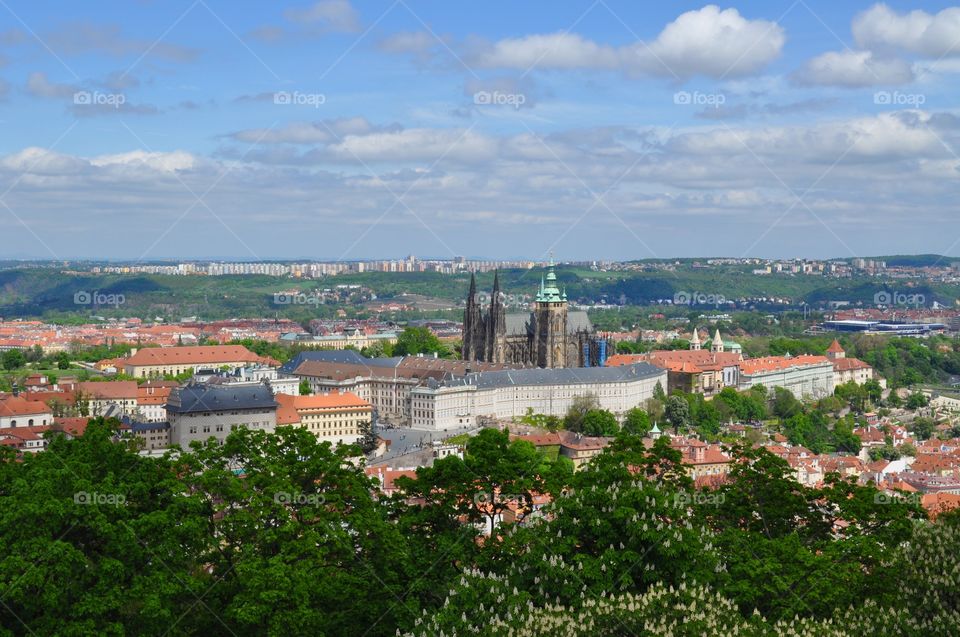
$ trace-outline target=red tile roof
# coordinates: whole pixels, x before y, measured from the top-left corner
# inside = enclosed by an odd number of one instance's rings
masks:
[[[137,399],[139,393],[136,381],[91,381],[78,383],[78,387],[81,392],[94,399],[111,400],[130,400]]]
[[[359,408],[371,408],[371,404],[358,396],[350,392],[339,393],[333,392],[332,393],[301,396],[294,396],[294,405],[297,410],[324,409],[352,407]]]
[[[788,369],[793,367],[824,364],[825,363],[832,363],[826,356],[804,355],[800,355],[791,357],[779,356],[774,356],[750,359],[743,361],[740,366],[741,372],[745,375],[750,376],[759,373]]]
[[[39,401],[28,400],[18,396],[10,396],[0,401],[0,416],[6,417],[10,417],[51,414],[49,407],[44,403]]]
[[[208,365],[238,362],[261,362],[276,365],[277,361],[256,355],[245,347],[240,345],[216,345],[208,346],[153,347],[140,349],[137,353],[123,360],[125,365],[140,366],[173,365]]]

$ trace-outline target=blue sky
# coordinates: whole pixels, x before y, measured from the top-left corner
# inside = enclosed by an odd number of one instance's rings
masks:
[[[957,74],[960,69],[960,8],[944,3],[739,2],[735,4],[598,2],[302,2],[126,2],[62,3],[55,12],[37,3],[1,0],[0,10],[0,257],[150,259],[169,258],[387,258],[407,255],[507,258],[614,259],[705,255],[846,257],[925,252],[959,254],[960,228],[956,221],[958,174]]]

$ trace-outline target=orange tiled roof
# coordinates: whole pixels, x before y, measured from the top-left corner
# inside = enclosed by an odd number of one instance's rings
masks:
[[[372,405],[358,396],[350,392],[344,392],[342,393],[332,393],[303,396],[294,396],[294,405],[297,410],[337,408],[350,407],[363,407],[368,408]]]
[[[857,369],[871,369],[870,365],[859,359],[855,358],[843,358],[834,361],[833,363],[835,371],[849,371]]]
[[[776,356],[748,359],[742,362],[740,366],[742,373],[748,376],[760,373],[788,369],[792,367],[829,363],[833,364],[826,356],[806,355],[793,356],[795,357]]]
[[[28,400],[18,396],[10,396],[0,401],[0,416],[8,417],[51,414],[50,410],[46,404],[40,401]]]
[[[138,398],[138,384],[134,381],[90,381],[78,383],[78,387],[81,392],[92,398],[108,400],[118,399],[129,400]]]
[[[270,364],[277,364],[272,359],[260,357],[241,345],[216,345],[210,346],[154,347],[141,349],[135,354],[124,360],[124,364],[136,366],[165,365],[195,365],[237,362],[266,362]]]
[[[294,425],[299,424],[301,420],[295,406],[295,401],[299,397],[285,394],[276,394],[274,399],[278,402],[278,407],[276,413],[276,425]]]

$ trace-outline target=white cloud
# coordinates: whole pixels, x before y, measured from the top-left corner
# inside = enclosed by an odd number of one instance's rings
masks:
[[[762,236],[767,252],[847,253],[835,242],[824,245],[825,230],[807,211],[808,205],[854,248],[873,253],[911,237],[910,248],[935,240],[952,211],[960,163],[938,140],[955,146],[960,139],[956,116],[903,110],[872,116],[793,126],[711,125],[685,131],[607,126],[556,132],[550,135],[482,133],[455,128],[386,129],[360,118],[327,121],[343,141],[319,141],[306,151],[294,145],[316,133],[317,122],[283,128],[283,137],[247,156],[202,157],[184,151],[150,152],[139,150],[92,157],[72,156],[32,147],[0,158],[0,190],[19,179],[8,202],[55,251],[67,254],[90,241],[113,241],[135,259],[196,203],[181,181],[200,194],[213,187],[204,201],[261,256],[308,254],[336,259],[354,240],[362,240],[350,257],[374,256],[400,244],[418,253],[449,254],[424,227],[424,223],[458,253],[482,256],[522,255],[545,250],[562,235],[567,237],[557,251],[589,257],[590,246],[602,241],[611,257],[650,255],[590,192],[605,193],[604,200],[637,235],[662,237],[655,249],[666,256],[722,249],[726,254],[742,252]],[[194,206],[178,232],[172,233],[152,254],[248,254],[203,207]],[[715,220],[718,215],[736,226],[702,241],[685,230]],[[502,234],[502,224],[537,225],[537,233]],[[335,253],[315,253],[317,232],[339,239],[322,247]],[[763,233],[792,205],[795,211],[780,224],[789,229]],[[383,182],[395,193],[410,191],[403,200],[419,219],[397,204]],[[781,180],[799,194],[816,182],[800,206]],[[567,230],[593,205],[592,210],[572,232]]]
[[[431,34],[425,31],[417,31],[415,32],[401,32],[393,34],[383,39],[378,42],[378,47],[382,50],[389,53],[409,53],[419,55],[424,54],[439,44],[436,38]]]
[[[806,126],[774,127],[740,130],[725,127],[707,132],[689,133],[677,136],[669,145],[671,150],[694,155],[711,155],[727,158],[744,155],[782,161],[786,158],[802,162],[830,163],[841,158],[851,161],[861,158],[873,161],[895,161],[917,157],[943,157],[949,155],[936,134],[930,129],[931,116],[925,113],[891,112],[873,116]]]
[[[952,7],[945,9],[934,15],[921,10],[916,10],[903,14],[897,13],[885,4],[877,4],[854,18],[852,29],[855,40],[860,47],[873,50],[899,50],[935,58],[948,55],[960,55],[960,7]]]
[[[764,20],[747,20],[734,8],[721,10],[715,5],[708,5],[699,10],[686,12],[669,24],[649,46],[649,50],[641,45],[635,45],[634,48],[643,68],[649,72],[663,75],[674,74],[683,77],[702,75],[715,77],[748,75],[759,70],[778,57],[785,41],[784,29],[776,23]]]
[[[328,146],[329,152],[338,159],[349,161],[358,158],[364,161],[435,161],[443,157],[469,162],[486,161],[494,159],[497,154],[497,141],[493,139],[474,132],[454,129],[408,129],[399,131],[377,132],[366,135],[348,135],[339,142]]]
[[[98,52],[115,57],[138,56],[144,55],[154,58],[161,58],[175,62],[190,62],[196,59],[200,50],[164,41],[153,41],[126,37],[117,25],[103,25],[86,22],[66,24],[58,31],[44,35],[43,41],[60,54],[78,55],[90,52]]]
[[[117,167],[130,168],[135,170],[148,169],[154,171],[166,173],[185,170],[192,170],[198,166],[198,159],[190,153],[183,151],[165,152],[148,152],[140,150],[125,153],[99,156],[91,159],[90,164],[96,167]]]
[[[36,97],[47,98],[64,98],[73,96],[75,92],[79,90],[76,86],[51,82],[43,72],[34,72],[29,75],[26,84],[26,89],[29,94]]]
[[[363,135],[374,131],[391,130],[397,130],[397,126],[383,127],[374,127],[369,121],[362,117],[350,117],[313,122],[293,122],[281,127],[270,129],[251,129],[235,132],[229,136],[236,140],[247,143],[270,144],[326,144],[335,141],[348,135]]]
[[[55,152],[47,149],[36,147],[28,147],[16,153],[0,158],[0,167],[16,173],[29,173],[39,175],[56,175],[73,174],[82,170],[88,164],[84,159]]]
[[[360,30],[360,22],[357,13],[348,0],[322,0],[305,9],[288,9],[283,14],[289,21],[305,25],[319,25],[334,31],[343,32],[356,32]]]
[[[879,85],[897,85],[911,82],[915,76],[911,65],[904,60],[893,58],[877,58],[872,51],[847,51],[827,52],[810,60],[795,75],[796,80],[802,84],[859,87]]]
[[[556,33],[554,34],[531,35],[520,38],[505,39],[495,43],[491,49],[482,53],[477,57],[476,62],[479,66],[489,68],[511,68],[523,70],[535,66],[539,68],[567,70],[576,69],[616,69],[620,63],[620,54],[614,47],[599,45],[576,34],[568,33]]]
[[[785,40],[784,29],[775,23],[763,20],[747,20],[735,9],[720,10],[716,5],[708,5],[699,10],[686,12],[665,27],[655,40],[648,44],[638,42],[619,47],[601,44],[571,33],[537,34],[501,40],[473,54],[470,59],[479,67],[492,68],[577,70],[588,69],[618,69],[630,74],[646,74],[686,78],[697,75],[716,77],[741,76],[756,72],[779,56]]]

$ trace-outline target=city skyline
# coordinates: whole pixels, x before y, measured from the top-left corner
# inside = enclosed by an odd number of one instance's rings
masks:
[[[65,6],[54,16],[23,1],[3,4],[7,27],[0,31],[0,212],[5,219],[3,258],[211,259],[256,260],[311,258],[352,261],[411,253],[545,259],[550,250],[571,260],[713,257],[852,258],[879,254],[958,253],[958,236],[942,229],[952,218],[960,162],[954,74],[960,69],[960,9],[941,2],[869,4],[855,8],[823,2],[705,4],[692,1],[654,7],[615,2],[447,7],[411,2],[218,3]]]

